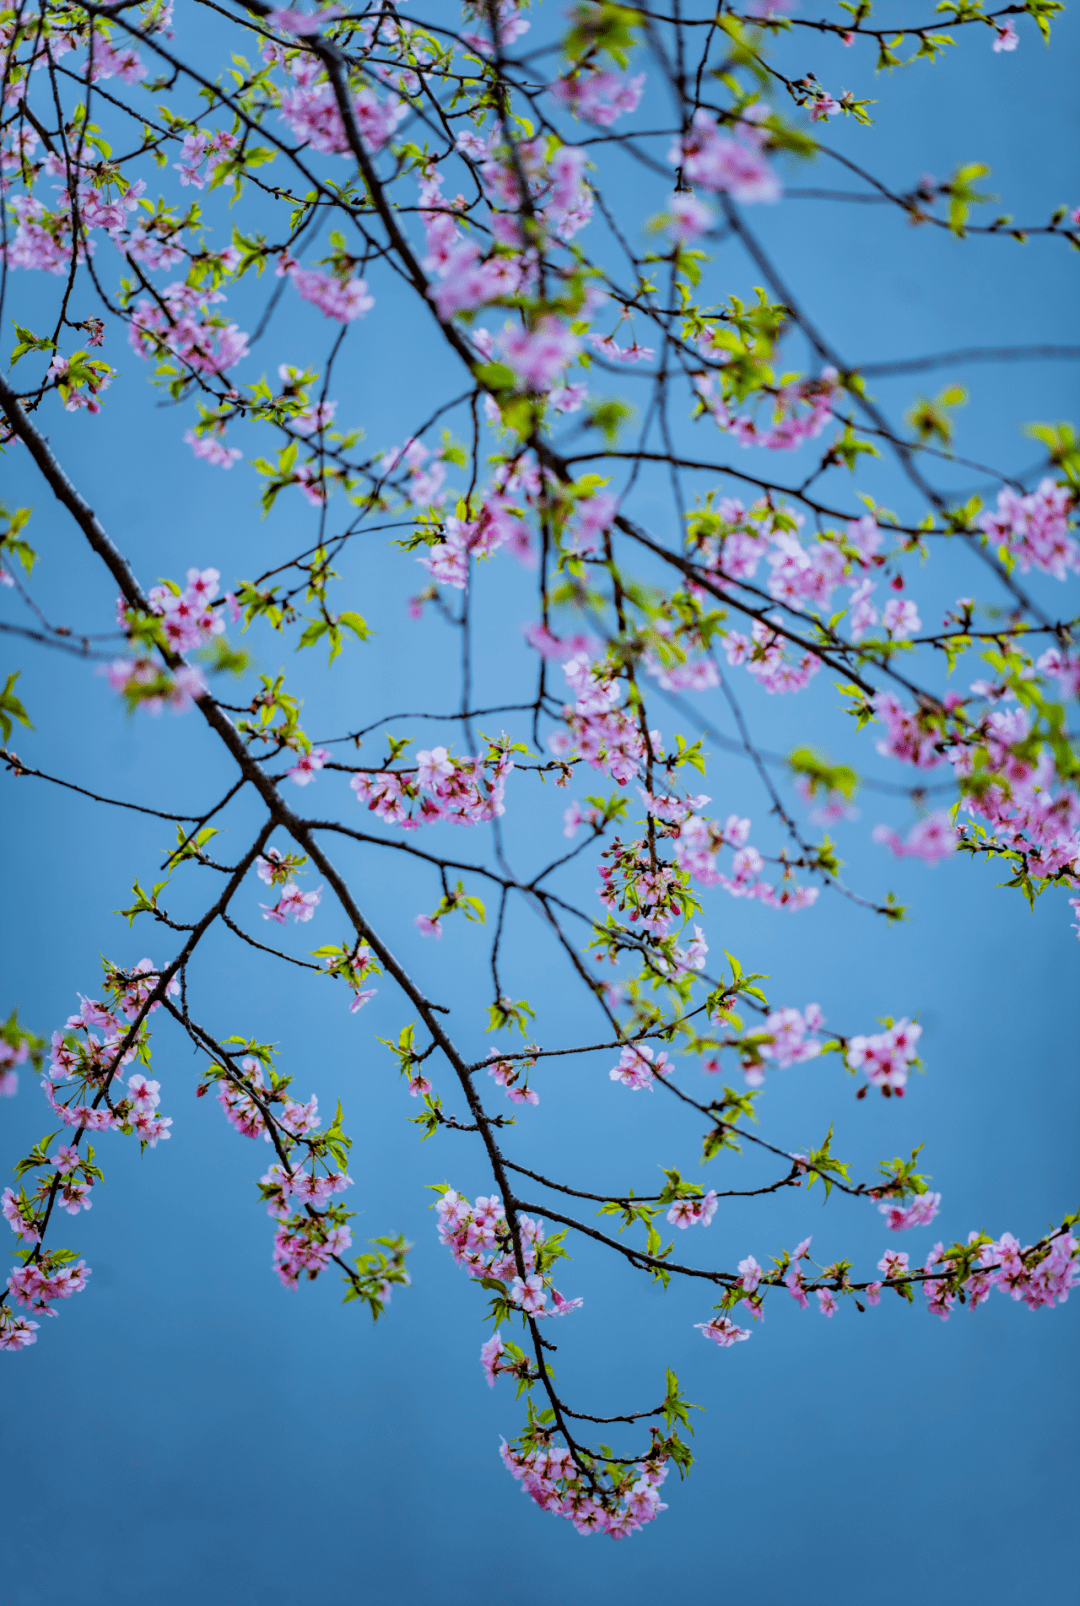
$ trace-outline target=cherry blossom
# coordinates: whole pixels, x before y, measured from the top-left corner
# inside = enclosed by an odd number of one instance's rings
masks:
[[[718,1197],[715,1190],[711,1190],[704,1196],[677,1200],[667,1212],[666,1221],[684,1230],[693,1225],[709,1226],[716,1212]]]
[[[296,763],[288,772],[288,778],[300,786],[305,786],[316,779],[317,772],[321,770],[330,756],[328,748],[313,748],[305,752],[301,752]]]
[[[721,1347],[729,1347],[750,1337],[750,1331],[739,1327],[722,1315],[712,1318],[708,1323],[697,1323],[693,1325],[702,1332],[703,1336]]]
[[[727,191],[740,202],[776,202],[781,194],[780,183],[763,154],[760,121],[748,118],[738,124],[736,137],[721,131],[714,117],[702,108],[693,114],[689,131],[669,150],[668,161],[681,168],[685,180],[714,192]],[[760,104],[752,109],[769,115]]]
[[[917,1058],[917,1046],[922,1030],[919,1024],[903,1018],[879,1034],[857,1035],[851,1038],[846,1055],[847,1065],[854,1071],[864,1070],[869,1084],[881,1088],[883,1093],[903,1096],[910,1068]]]
[[[647,1045],[626,1045],[621,1053],[618,1065],[609,1072],[610,1079],[621,1083],[634,1092],[646,1088],[652,1091],[656,1078],[671,1074],[673,1067],[666,1053],[654,1054],[654,1050]]]
[[[578,117],[605,127],[611,126],[620,116],[635,111],[639,103],[645,79],[645,73],[635,75],[599,70],[558,79],[552,87],[552,96]]]
[[[1015,558],[1021,571],[1025,573],[1034,568],[1063,581],[1069,571],[1080,572],[1080,547],[1068,533],[1068,518],[1075,500],[1070,490],[1045,477],[1035,491],[1022,496],[1007,486],[998,493],[996,511],[980,515],[977,524],[991,539],[1002,543]]]
[[[896,857],[919,857],[932,865],[952,854],[956,848],[957,834],[948,811],[939,809],[914,825],[905,840],[895,831],[884,825],[876,826],[871,834],[874,841],[889,846]]]
[[[886,1201],[879,1205],[880,1212],[886,1216],[889,1229],[896,1231],[929,1224],[938,1214],[941,1197],[940,1193],[927,1193],[917,1194],[909,1205],[905,1207]]]

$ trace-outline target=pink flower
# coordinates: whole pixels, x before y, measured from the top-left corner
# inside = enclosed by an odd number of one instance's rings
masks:
[[[301,297],[316,305],[327,317],[342,323],[348,323],[363,315],[375,305],[374,299],[368,292],[367,282],[362,278],[342,279],[334,275],[295,268],[290,276]]]
[[[621,1052],[619,1064],[609,1072],[610,1079],[618,1081],[635,1092],[647,1087],[651,1090],[656,1076],[670,1075],[673,1068],[666,1053],[661,1053],[654,1059],[654,1051],[646,1045],[627,1045]]]
[[[289,881],[282,887],[277,904],[271,908],[260,904],[264,911],[263,918],[284,925],[289,914],[292,914],[296,923],[305,923],[311,919],[315,909],[321,901],[321,888],[305,893],[294,882]]]
[[[92,1201],[87,1197],[93,1184],[89,1182],[77,1183],[67,1179],[62,1188],[56,1195],[56,1201],[58,1205],[70,1214],[75,1215],[82,1209],[90,1210]]]
[[[890,691],[880,691],[873,697],[875,716],[884,722],[887,728],[887,740],[877,743],[877,749],[882,755],[895,757],[918,768],[927,769],[940,765],[945,760],[937,748],[937,737],[920,719],[919,714],[910,714]]]
[[[831,1319],[837,1309],[837,1302],[832,1292],[826,1289],[820,1289],[816,1291],[821,1313]]]
[[[872,832],[872,841],[889,846],[896,857],[920,857],[932,865],[956,851],[957,833],[948,810],[939,810],[919,821],[909,833],[905,842],[896,831],[880,823]]]
[[[784,1284],[792,1299],[796,1299],[805,1311],[809,1303],[802,1280],[802,1274],[798,1266],[793,1266],[784,1279]]]
[[[40,1242],[40,1231],[35,1223],[29,1206],[23,1206],[10,1187],[4,1189],[0,1199],[0,1212],[8,1222],[13,1232],[29,1243]]]
[[[714,1189],[704,1196],[677,1200],[667,1212],[666,1221],[683,1229],[698,1224],[708,1227],[716,1212],[718,1197]]]
[[[160,1082],[150,1081],[139,1072],[128,1078],[128,1087],[134,1113],[151,1115],[160,1103]]]
[[[630,79],[627,74],[608,71],[594,70],[558,80],[551,86],[552,97],[578,116],[601,126],[609,126],[620,116],[636,109],[640,99],[645,78],[644,72]]]
[[[414,920],[414,924],[421,934],[427,936],[433,936],[441,941],[442,933],[442,927],[440,921],[425,914],[418,914]]]
[[[200,436],[188,429],[183,436],[184,442],[190,446],[195,456],[221,468],[230,469],[243,455],[240,449],[228,447],[224,444],[224,431]]]
[[[899,1096],[903,1094],[908,1075],[908,1068],[917,1056],[916,1050],[922,1027],[904,1018],[884,1032],[867,1036],[858,1035],[851,1039],[846,1058],[848,1067],[853,1070],[864,1069],[869,1083]]]
[[[506,363],[512,369],[523,389],[542,393],[551,387],[568,364],[578,354],[580,343],[567,326],[554,316],[549,315],[540,319],[534,331],[508,323],[499,339]]]
[[[1034,492],[1022,495],[1007,487],[998,494],[996,511],[982,514],[975,523],[997,543],[1004,543],[1016,558],[1021,571],[1025,573],[1033,567],[1063,581],[1067,572],[1080,570],[1080,546],[1068,535],[1068,523],[1074,500],[1072,491],[1045,477]]]
[[[603,336],[593,332],[588,335],[589,341],[600,354],[615,362],[632,363],[652,360],[656,354],[652,348],[638,346],[636,339],[632,346],[625,348],[618,345],[613,335]]]
[[[704,233],[711,227],[714,220],[712,210],[703,202],[692,194],[676,193],[670,198],[663,218],[669,233],[679,241],[686,242]]]
[[[131,46],[117,49],[99,35],[95,35],[93,47],[93,64],[90,73],[91,82],[116,77],[129,84],[137,83],[147,75],[147,69]]]
[[[760,140],[755,119],[748,114],[745,122],[739,126],[737,139],[720,132],[713,115],[700,108],[694,115],[690,131],[672,146],[667,158],[672,165],[681,167],[684,179],[712,192],[729,192],[736,200],[744,203],[777,201],[780,195],[780,183],[759,148]],[[768,110],[758,103],[750,112],[768,114]]]
[[[738,1270],[741,1275],[741,1286],[748,1292],[753,1293],[760,1283],[763,1273],[762,1269],[751,1254],[738,1263]]]
[[[878,1265],[878,1269],[883,1272],[888,1279],[898,1278],[907,1272],[909,1259],[906,1252],[886,1251]]]
[[[247,336],[236,325],[209,311],[212,305],[226,299],[220,291],[194,288],[178,281],[160,291],[160,302],[139,301],[133,312],[129,332],[129,343],[143,359],[157,358],[168,352],[176,354],[193,372],[210,376],[221,374],[248,354]]]
[[[771,1042],[761,1044],[760,1052],[768,1059],[774,1059],[782,1069],[818,1056],[821,1051],[821,1040],[807,1033],[824,1022],[819,1006],[811,1003],[803,1014],[793,1007],[771,1012],[765,1020],[765,1031],[771,1034]]]
[[[850,598],[851,622],[851,640],[858,642],[866,635],[867,631],[879,622],[879,615],[875,606],[868,600],[875,586],[871,580],[865,578],[853,590]]]
[[[548,401],[559,413],[568,414],[580,411],[588,397],[588,387],[585,382],[560,385],[551,389],[548,394]]]
[[[421,751],[417,755],[417,783],[426,790],[435,792],[441,782],[454,775],[455,769],[454,763],[449,759],[447,748],[438,746],[434,749]]]
[[[505,1352],[500,1330],[496,1331],[482,1346],[480,1354],[481,1364],[488,1382],[489,1387],[494,1387],[497,1375],[501,1369],[499,1365],[500,1356]]]
[[[879,1206],[879,1212],[886,1216],[889,1230],[898,1231],[929,1224],[939,1212],[941,1193],[927,1193],[916,1196],[907,1207],[888,1201],[882,1202]]]
[[[1018,45],[1018,37],[1013,23],[1010,18],[1002,25],[994,24],[996,35],[992,48],[995,53],[1014,51]]]
[[[813,100],[810,104],[810,117],[812,121],[823,120],[827,121],[829,116],[834,114],[840,110],[840,103],[833,98],[829,93],[822,91]]]
[[[921,620],[915,603],[909,599],[891,598],[885,605],[882,616],[882,623],[894,639],[902,640],[916,633],[921,627]]]
[[[6,1305],[0,1308],[0,1349],[14,1351],[24,1348],[36,1342],[36,1334],[40,1324],[15,1315]]]
[[[513,1278],[509,1292],[511,1301],[522,1308],[527,1314],[536,1314],[541,1312],[546,1302],[546,1293],[543,1280],[538,1274],[532,1273],[524,1279],[517,1275]]]
[[[330,5],[322,8],[318,13],[311,15],[302,12],[294,7],[273,10],[268,13],[266,20],[279,31],[288,33],[296,37],[310,37],[319,33],[321,25],[328,22],[342,14],[342,7],[335,5]]]
[[[316,748],[299,755],[296,765],[288,771],[288,778],[300,786],[305,786],[314,780],[317,773],[331,756],[326,748]]]
[[[695,1323],[695,1327],[702,1331],[704,1337],[711,1340],[721,1347],[727,1347],[749,1338],[750,1331],[737,1326],[722,1314],[705,1323]]]

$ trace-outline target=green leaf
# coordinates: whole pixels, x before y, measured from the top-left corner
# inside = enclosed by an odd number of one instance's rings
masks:
[[[516,375],[507,365],[496,362],[478,365],[474,371],[476,379],[486,388],[493,391],[514,391],[518,383]]]
[[[14,367],[21,357],[30,352],[55,350],[55,342],[49,339],[36,337],[32,331],[19,325],[13,320],[18,342],[12,353],[10,367]]]
[[[353,632],[360,641],[366,641],[373,633],[363,618],[358,613],[347,611],[338,616],[338,623]]]
[[[0,690],[0,732],[5,743],[10,740],[14,719],[31,730],[34,728],[21,702],[14,694],[12,688],[22,672],[17,671],[9,675],[3,690]]]

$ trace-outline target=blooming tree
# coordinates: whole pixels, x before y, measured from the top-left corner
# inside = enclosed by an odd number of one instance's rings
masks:
[[[753,221],[815,155],[927,231],[950,231],[972,250],[1080,246],[1080,212],[976,224],[982,165],[896,192],[830,144],[830,119],[869,123],[868,102],[783,73],[784,45],[803,28],[882,69],[948,53],[963,34],[1011,53],[1022,25],[1047,36],[1060,0],[945,0],[934,23],[877,28],[867,0],[811,23],[771,1],[639,10],[595,0],[554,18],[501,0],[292,8],[163,0],[18,0],[0,16],[3,305],[17,337],[0,391],[4,451],[39,476],[117,586],[116,646],[94,620],[80,644],[34,603],[30,508],[7,508],[0,526],[0,580],[37,618],[4,629],[102,662],[101,694],[140,720],[167,710],[200,722],[236,770],[232,785],[194,817],[152,809],[178,831],[163,881],[135,887],[128,919],[153,928],[158,964],[131,952],[45,1041],[11,1016],[0,1040],[0,1091],[33,1065],[55,1129],[19,1160],[2,1200],[18,1260],[0,1299],[0,1348],[18,1352],[91,1273],[59,1240],[62,1217],[90,1209],[114,1133],[152,1149],[171,1136],[149,1043],[152,1014],[201,1054],[199,1083],[240,1135],[270,1145],[259,1189],[273,1223],[273,1262],[287,1288],[334,1268],[377,1318],[407,1277],[405,1240],[388,1234],[356,1252],[348,1207],[350,1140],[242,1022],[200,1023],[199,948],[211,928],[332,980],[354,1013],[388,983],[404,1015],[385,1051],[406,1079],[421,1136],[480,1145],[490,1191],[474,1199],[442,1183],[434,1210],[440,1242],[487,1296],[493,1328],[479,1355],[488,1383],[512,1379],[528,1413],[503,1460],[533,1500],[587,1532],[624,1537],[658,1514],[667,1469],[688,1470],[688,1405],[670,1371],[661,1404],[607,1419],[570,1405],[555,1385],[547,1323],[583,1305],[561,1265],[581,1234],[659,1284],[690,1278],[703,1295],[701,1335],[722,1349],[748,1339],[767,1299],[791,1299],[830,1318],[844,1301],[876,1307],[886,1289],[943,1317],[998,1291],[1035,1309],[1064,1301],[1077,1273],[1076,1215],[1033,1244],[976,1232],[918,1258],[888,1248],[874,1268],[813,1261],[810,1241],[718,1268],[700,1238],[728,1198],[822,1186],[878,1210],[889,1233],[930,1225],[941,1205],[912,1155],[858,1181],[826,1139],[802,1152],[750,1129],[766,1078],[832,1053],[853,1073],[855,1096],[904,1097],[920,1045],[914,1015],[827,1027],[820,1007],[767,998],[760,975],[706,939],[710,888],[807,922],[822,888],[851,901],[854,919],[898,920],[904,911],[846,886],[832,842],[810,828],[849,816],[860,776],[807,745],[783,758],[762,751],[743,716],[741,686],[797,696],[824,672],[899,779],[876,784],[911,799],[912,828],[872,833],[894,855],[988,858],[1028,897],[1080,893],[1080,768],[1066,718],[1080,675],[1065,587],[1080,569],[1072,523],[1080,486],[1080,449],[1067,426],[1032,426],[1042,460],[1027,476],[979,469],[989,489],[958,504],[934,484],[950,449],[955,389],[893,423],[792,298]],[[177,555],[174,578],[147,587],[47,439],[58,406],[103,439],[125,339],[126,365],[178,404],[193,473],[252,472],[271,520],[290,504],[310,525],[286,560],[223,581],[212,546]],[[543,1097],[550,1056],[606,1055],[611,1096],[676,1100],[704,1163],[751,1145],[775,1170],[760,1187],[705,1186],[669,1168],[660,1192],[610,1195],[523,1167],[511,1131]],[[241,639],[285,639],[341,668],[401,622],[373,620],[333,566],[386,527],[415,591],[412,626],[461,667],[461,700],[421,748],[362,706],[356,730],[329,734],[280,673],[254,682]],[[336,837],[360,845],[372,867],[404,853],[430,871],[434,892],[414,924],[429,939],[490,920],[491,1052],[472,1060],[450,1028],[436,979],[410,976],[327,846]],[[456,381],[446,396],[423,391],[410,437],[373,449],[339,418],[335,387],[384,298],[404,296]],[[598,1041],[539,1046],[531,1004],[504,992],[498,968],[509,909],[529,907],[596,1011]],[[536,606],[519,639],[533,694],[517,704],[475,686],[473,601],[509,562],[532,570]],[[772,819],[756,827],[707,795],[709,754],[727,748],[757,767]],[[948,541],[970,569],[970,588],[937,623],[907,587]],[[549,822],[527,870],[510,866],[500,823],[517,806]],[[726,291],[714,248],[724,238],[745,247],[762,283],[750,302]],[[301,302],[317,310],[326,339],[305,367],[287,361]],[[167,890],[179,875],[212,883],[198,920],[173,920]],[[578,856],[600,871],[594,900],[555,893],[550,878]],[[907,486],[901,515],[860,489],[890,459]],[[240,794],[261,822],[225,864],[210,842],[237,824]],[[615,1420],[648,1435],[625,1457],[591,1441],[593,1427]],[[24,707],[11,674],[0,699],[2,738],[47,711]],[[689,699],[717,688],[740,736],[725,740]],[[74,786],[5,750],[9,777]],[[299,923],[319,941],[300,959],[273,946]],[[255,334],[240,326],[260,280],[271,288]],[[277,345],[272,379],[255,376],[254,339]],[[471,832],[464,859],[445,825]],[[467,1118],[443,1109],[455,1087]]]

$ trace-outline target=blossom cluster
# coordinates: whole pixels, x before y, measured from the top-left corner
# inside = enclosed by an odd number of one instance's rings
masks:
[[[439,820],[460,825],[477,825],[500,817],[505,811],[505,783],[514,762],[503,749],[485,758],[452,756],[444,746],[418,752],[415,771],[384,770],[357,774],[350,783],[359,801],[383,820],[410,830]]]
[[[972,683],[972,693],[992,701],[981,717],[961,716],[962,698],[957,693],[946,693],[943,711],[924,704],[911,711],[892,692],[880,691],[873,698],[873,711],[887,729],[877,751],[923,770],[950,763],[959,785],[962,811],[976,826],[954,825],[942,810],[917,825],[906,843],[884,826],[874,834],[897,852],[916,854],[933,862],[964,842],[991,843],[1020,857],[1026,875],[1062,879],[1068,886],[1080,885],[1080,798],[1059,773],[1053,741],[1039,742],[1036,718],[1030,706],[992,706],[996,700],[1014,698],[1034,673],[1033,669],[1000,686],[981,680]],[[1072,660],[1053,648],[1039,660],[1043,673],[1071,685]]]
[[[679,868],[706,886],[720,886],[733,897],[755,899],[774,909],[786,909],[792,912],[813,906],[821,889],[796,882],[789,869],[775,886],[761,876],[766,862],[757,849],[747,842],[751,821],[732,814],[721,827],[718,821],[692,814],[672,830],[675,837],[675,861]],[[730,875],[717,868],[718,855],[726,848],[733,849]]]
[[[668,161],[680,170],[684,180],[713,193],[728,192],[734,200],[746,203],[776,202],[781,194],[780,181],[763,153],[768,138],[764,124],[769,115],[769,107],[757,101],[735,125],[734,135],[723,132],[712,114],[701,107],[694,113],[688,131],[670,148]]]
[[[49,1155],[47,1137],[19,1167],[19,1176],[38,1168],[42,1174],[34,1190],[5,1188],[0,1196],[0,1211],[18,1240],[24,1258],[7,1279],[7,1289],[19,1305],[35,1314],[56,1315],[49,1301],[68,1298],[85,1288],[90,1269],[68,1249],[44,1249],[44,1234],[53,1208],[74,1216],[92,1208],[91,1190],[102,1175],[91,1146],[80,1152],[82,1134],[112,1131],[138,1136],[144,1150],[170,1138],[171,1118],[159,1114],[160,1083],[135,1070],[124,1082],[119,1073],[137,1058],[149,1066],[149,1042],[144,1020],[162,1005],[152,994],[161,987],[161,975],[147,957],[126,973],[106,963],[104,980],[109,1003],[80,996],[80,1007],[52,1037],[50,1064],[41,1083],[47,1103],[63,1126],[76,1131],[73,1139]],[[0,1306],[0,1349],[18,1350],[36,1342],[38,1323],[17,1314],[5,1299]],[[177,995],[180,984],[172,977],[162,989],[167,997]]]
[[[996,1240],[972,1231],[965,1242],[947,1250],[942,1242],[935,1243],[921,1267],[912,1266],[909,1253],[888,1249],[877,1263],[882,1279],[853,1285],[845,1267],[824,1267],[816,1277],[808,1270],[810,1238],[805,1239],[790,1256],[785,1253],[767,1273],[751,1255],[739,1263],[739,1279],[725,1300],[725,1308],[708,1321],[694,1324],[706,1338],[723,1348],[748,1339],[751,1331],[734,1323],[726,1311],[744,1299],[757,1319],[765,1290],[782,1286],[803,1310],[809,1307],[809,1295],[814,1293],[820,1314],[831,1319],[839,1308],[839,1297],[864,1298],[869,1305],[878,1306],[883,1289],[891,1288],[907,1299],[921,1283],[930,1313],[947,1320],[958,1299],[974,1310],[996,1289],[1034,1310],[1064,1304],[1080,1276],[1080,1243],[1066,1227],[1036,1245],[1024,1246],[1008,1231]],[[941,1195],[918,1195],[906,1213],[911,1219],[889,1222],[892,1227],[925,1226],[936,1214]],[[883,1203],[881,1209],[902,1215],[896,1208]]]
[[[666,1460],[646,1461],[635,1465],[633,1475],[607,1495],[598,1494],[596,1480],[577,1462],[569,1450],[551,1443],[529,1450],[518,1450],[503,1441],[501,1453],[505,1466],[527,1495],[542,1509],[570,1520],[579,1534],[604,1533],[617,1540],[633,1534],[667,1508],[658,1493],[667,1472]]]
[[[120,1012],[137,1016],[144,1006],[135,999],[148,996],[146,981],[136,981],[130,998],[124,978],[116,977],[117,1001],[111,1010],[98,1001],[82,998],[79,1012],[67,1018],[63,1030],[53,1032],[49,1069],[43,1081],[43,1091],[53,1113],[67,1127],[96,1132],[111,1130],[137,1133],[142,1143],[150,1147],[170,1137],[171,1118],[159,1116],[160,1084],[135,1071],[127,1080],[127,1092],[116,1099],[110,1088],[120,1069],[148,1053],[144,1026],[128,1026],[116,1018]],[[179,983],[173,977],[166,989],[172,996],[179,992]],[[144,977],[151,966],[144,959],[137,974]]]
[[[582,1306],[582,1298],[567,1300],[556,1289],[548,1272],[544,1270],[546,1234],[542,1223],[524,1215],[517,1218],[520,1263],[502,1201],[495,1195],[479,1197],[472,1203],[452,1189],[442,1188],[436,1205],[439,1240],[450,1249],[456,1263],[464,1267],[472,1279],[492,1278],[507,1284],[508,1301],[532,1319],[564,1315]]]
[[[703,374],[695,378],[695,388],[704,410],[713,417],[721,430],[731,434],[743,448],[757,446],[772,450],[794,450],[820,435],[833,415],[833,405],[839,381],[836,369],[826,368],[820,377],[797,380],[781,387],[772,399],[773,422],[764,428],[747,414],[733,414],[722,393],[719,379],[713,374]]]
[[[998,493],[996,510],[980,515],[976,523],[988,536],[1004,545],[1024,573],[1034,568],[1064,582],[1068,572],[1080,572],[1080,545],[1068,534],[1069,516],[1075,505],[1075,497],[1069,489],[1045,477],[1035,490],[1022,495],[1007,486]]]
[[[129,342],[138,355],[147,360],[175,356],[194,374],[210,377],[221,375],[248,355],[248,338],[235,323],[208,309],[226,300],[222,292],[208,288],[199,288],[180,281],[164,287],[156,301],[141,301],[135,306],[130,325]]]
[[[923,1030],[919,1024],[903,1018],[880,1033],[851,1037],[845,1060],[851,1070],[864,1073],[869,1084],[880,1088],[885,1095],[903,1096],[911,1067],[917,1063],[917,1046]]]
[[[401,1239],[378,1239],[376,1252],[358,1257],[354,1266],[342,1259],[353,1243],[349,1212],[334,1198],[354,1184],[344,1165],[349,1142],[340,1129],[340,1107],[330,1128],[322,1132],[317,1095],[302,1104],[288,1094],[290,1079],[273,1071],[269,1049],[242,1056],[238,1069],[230,1062],[211,1066],[199,1088],[200,1097],[216,1081],[218,1101],[231,1126],[242,1135],[272,1143],[279,1157],[259,1179],[259,1192],[275,1225],[272,1261],[282,1285],[294,1291],[303,1276],[312,1282],[335,1261],[350,1289],[345,1298],[364,1298],[375,1317],[389,1304],[393,1285],[408,1285],[405,1257],[409,1246]],[[338,968],[352,964],[349,955],[337,961]]]
[[[604,661],[591,661],[587,653],[573,655],[562,667],[567,681],[576,696],[575,704],[562,709],[565,728],[554,731],[548,740],[549,750],[560,759],[584,758],[594,770],[603,770],[621,785],[635,779],[649,760],[662,756],[663,750],[659,731],[643,731],[639,722],[622,702],[621,684],[613,666]]]

